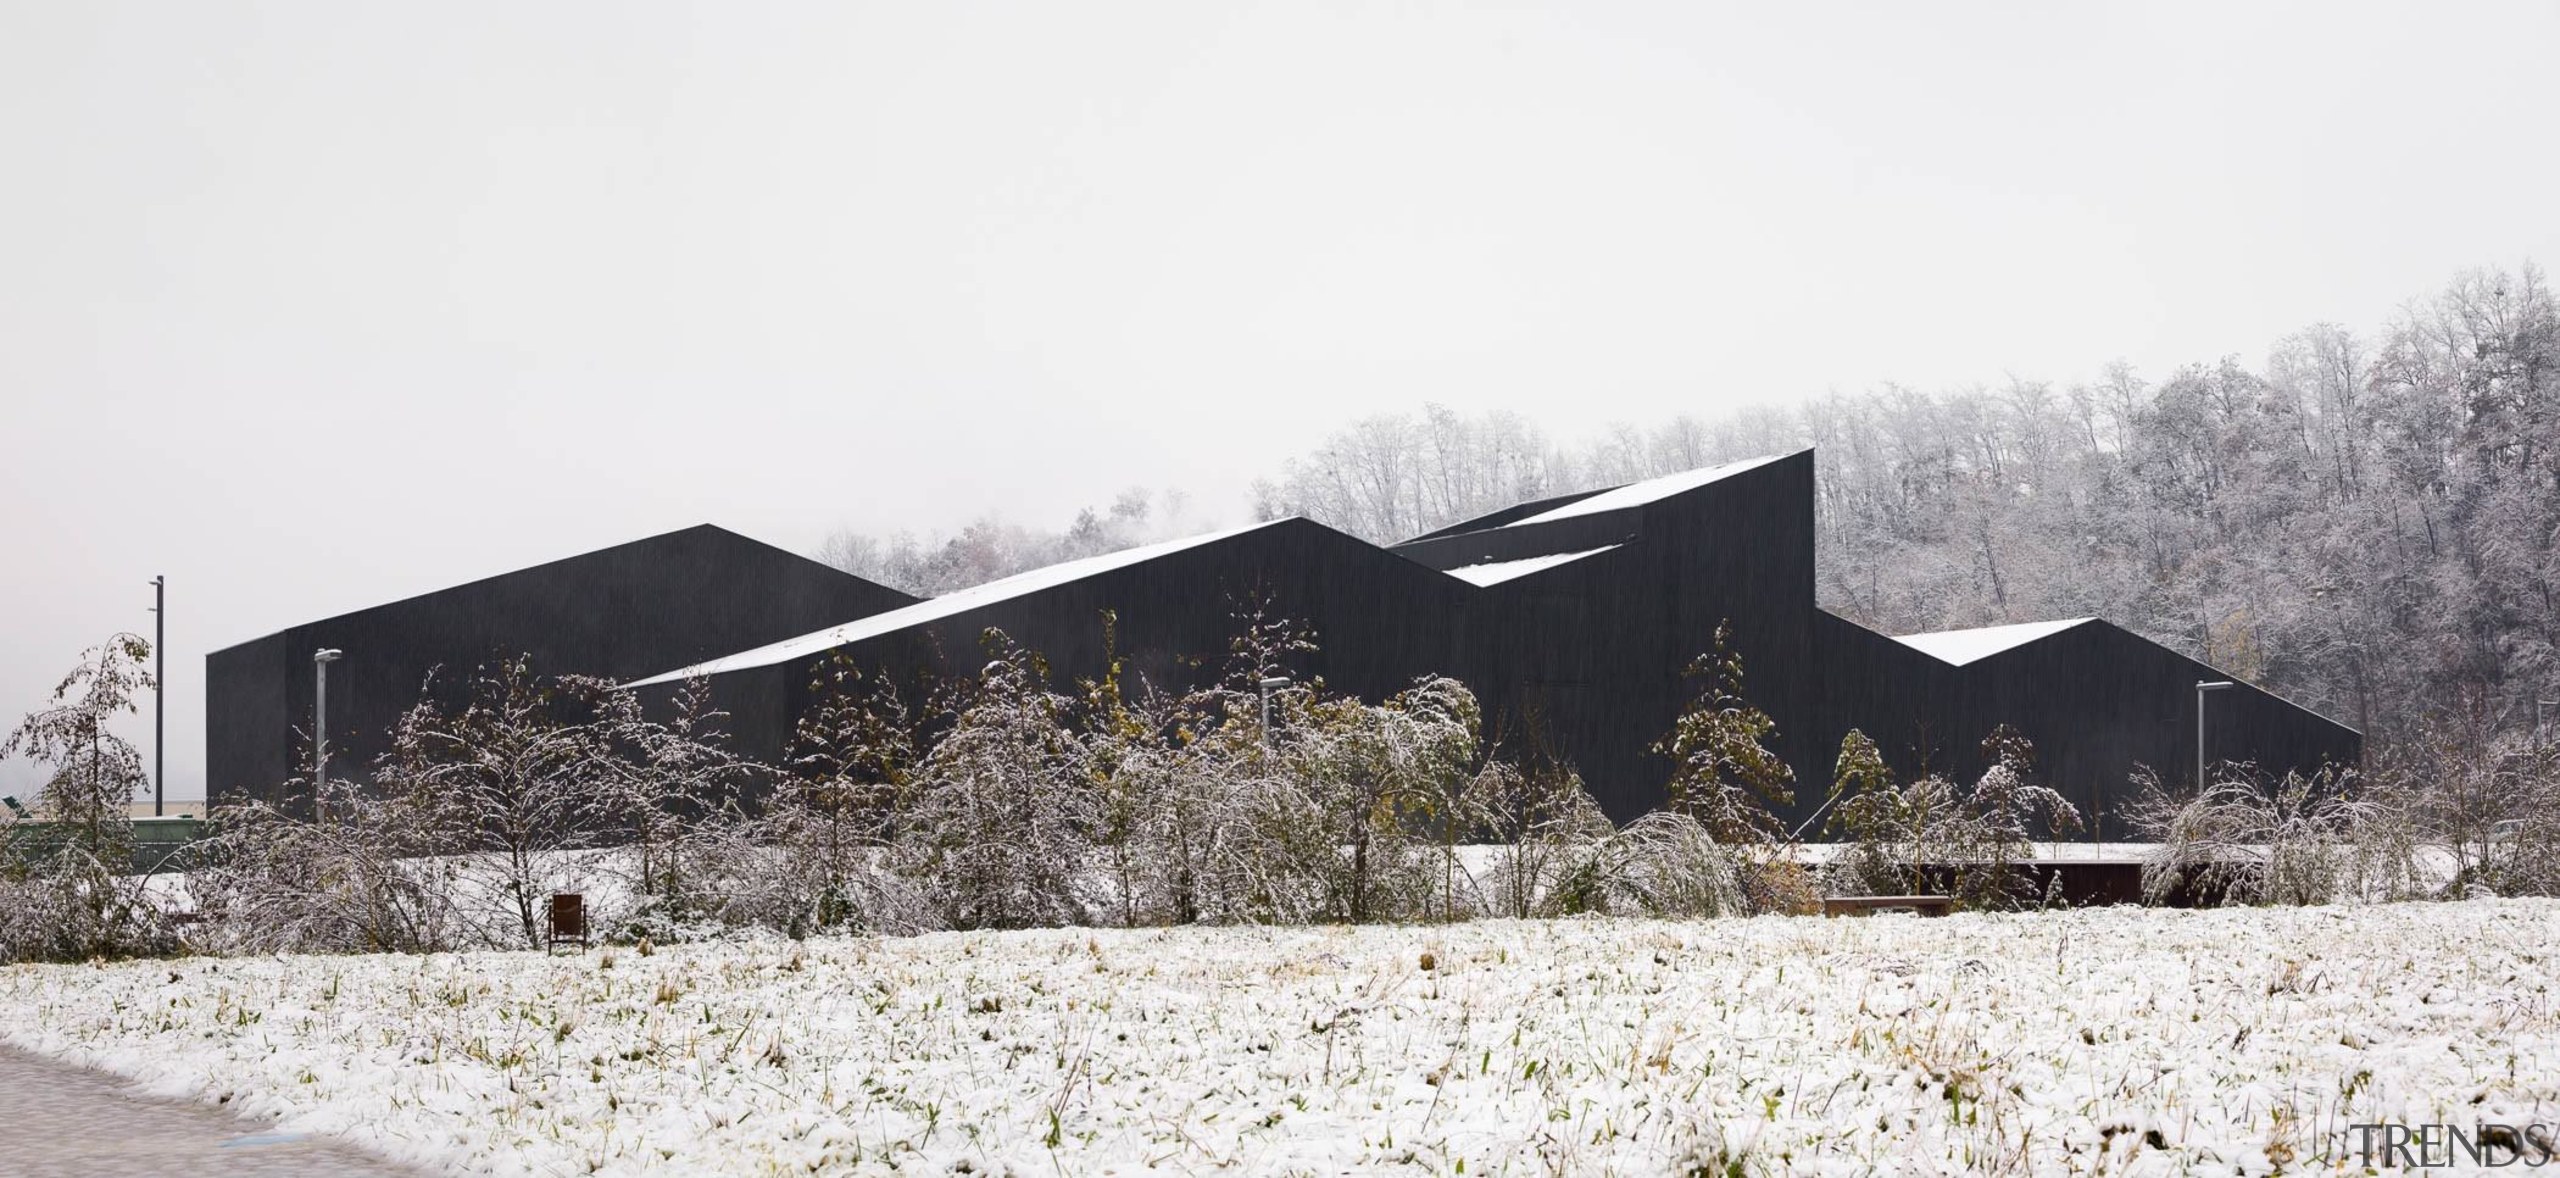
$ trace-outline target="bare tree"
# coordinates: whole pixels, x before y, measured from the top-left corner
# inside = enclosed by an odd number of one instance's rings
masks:
[[[467,701],[449,713],[426,692],[398,723],[374,776],[389,792],[406,797],[431,833],[436,853],[460,856],[514,917],[512,931],[488,930],[491,940],[540,945],[548,895],[574,882],[573,865],[564,853],[596,845],[604,829],[602,809],[619,775],[607,726],[597,721],[612,685],[584,678],[545,679],[523,655],[499,660],[475,673]]]
[[[650,717],[634,693],[616,689],[598,697],[600,736],[609,746],[599,765],[607,775],[608,831],[629,841],[625,847],[638,904],[625,918],[626,932],[643,931],[659,940],[673,939],[683,925],[716,918],[730,901],[724,892],[734,886],[747,794],[765,774],[763,767],[738,756],[727,746],[726,713],[715,705],[707,677],[686,678],[672,693],[664,720]]]
[[[1566,765],[1547,763],[1525,768],[1494,760],[1480,770],[1470,787],[1480,805],[1486,830],[1499,849],[1492,868],[1494,909],[1504,915],[1522,918],[1553,913],[1590,910],[1599,903],[1590,895],[1597,879],[1598,859],[1615,830],[1579,777]]]
[[[1178,490],[1155,493],[1135,486],[1122,491],[1107,508],[1081,508],[1064,530],[1051,530],[987,516],[968,524],[957,533],[920,536],[905,530],[883,536],[842,529],[830,534],[814,555],[818,560],[845,571],[918,596],[932,597],[1060,562],[1107,553],[1196,530],[1194,521],[1186,514],[1189,500]]]
[[[918,931],[941,923],[931,904],[893,869],[894,840],[911,801],[919,747],[915,721],[894,685],[866,675],[840,652],[816,669],[809,687],[810,707],[796,724],[786,765],[749,832],[756,851],[733,915],[795,935],[840,928],[892,933]]]

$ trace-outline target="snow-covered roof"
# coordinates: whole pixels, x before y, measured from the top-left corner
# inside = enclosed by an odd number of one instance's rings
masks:
[[[1283,521],[1273,521],[1171,540],[1043,567],[832,627],[636,681],[625,686],[638,687],[781,663],[814,655],[847,644],[955,615],[966,611],[1257,530]]]
[[[1899,636],[1895,640],[1951,664],[1962,665],[2053,635],[2094,620],[2090,618],[2069,619],[1954,630]]]
[[[1713,467],[1696,469],[1620,486],[1504,525],[1515,527],[1640,506],[1726,478],[1780,460],[1788,455],[1769,455]]]
[[[1446,570],[1449,575],[1479,586],[1489,586],[1621,547],[1614,544],[1585,550],[1504,561],[1474,564]]]

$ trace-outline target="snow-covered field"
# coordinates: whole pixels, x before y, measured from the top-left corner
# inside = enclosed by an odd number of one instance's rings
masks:
[[[2360,1121],[2560,1123],[2560,902],[2477,901],[2353,908],[2187,912],[2123,909],[2012,917],[1505,922],[1419,928],[1061,931],[588,952],[208,960],[0,969],[0,1039],[145,1079],[154,1090],[221,1101],[433,1166],[492,1173],[1121,1172],[1654,1172],[1740,1160],[1742,1172],[2258,1173],[2352,1150]]]

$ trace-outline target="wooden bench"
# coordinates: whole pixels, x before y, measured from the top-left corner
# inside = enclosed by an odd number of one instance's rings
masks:
[[[1823,900],[1824,916],[1863,916],[1881,912],[1907,912],[1925,916],[1943,916],[1952,910],[1952,897],[1940,895],[1895,895],[1877,896],[1828,897]]]

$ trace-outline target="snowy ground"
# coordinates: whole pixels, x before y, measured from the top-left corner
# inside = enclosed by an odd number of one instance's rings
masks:
[[[2359,1121],[2560,1123],[2560,902],[2478,901],[2331,909],[2186,912],[2120,909],[2015,917],[1493,922],[1426,928],[1028,932],[543,955],[247,959],[0,969],[0,1039],[142,1078],[159,1091],[227,1102],[425,1164],[490,1173],[1068,1172],[1207,1171],[1654,1172],[1738,1156],[1745,1172],[2256,1173],[2340,1156]]]

